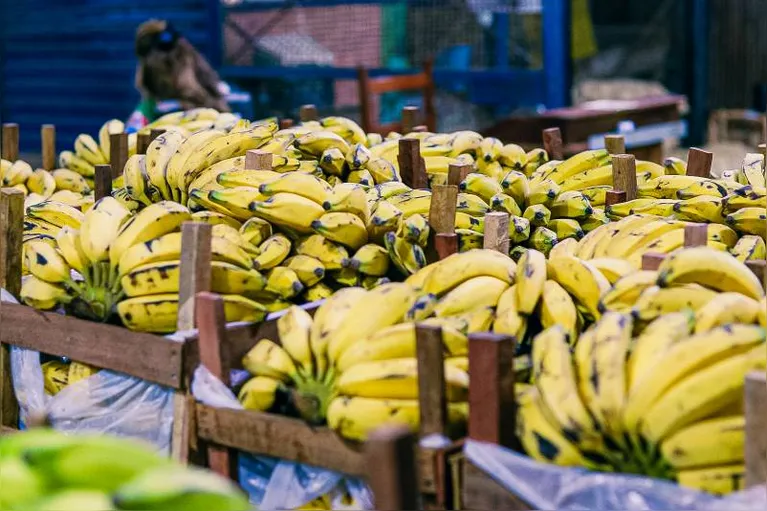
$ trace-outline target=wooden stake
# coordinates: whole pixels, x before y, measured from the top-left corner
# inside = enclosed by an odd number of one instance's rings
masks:
[[[708,241],[707,224],[691,223],[693,224],[686,224],[684,228],[684,247],[689,248],[691,247],[706,246]]]
[[[440,260],[458,252],[458,236],[454,233],[436,233],[434,239],[434,244],[435,250],[439,259]]]
[[[515,412],[513,359],[515,350],[515,341],[513,337],[486,333],[469,334],[469,374],[475,375],[469,387],[469,437],[473,440],[492,443],[505,447],[513,447],[515,443]]]
[[[692,147],[688,152],[687,171],[687,176],[706,177],[710,177],[710,173],[713,159],[713,153],[697,148]]]
[[[95,165],[94,184],[94,199],[97,201],[104,197],[111,195],[112,189],[112,172],[111,165],[108,164],[104,165]]]
[[[42,169],[49,171],[56,169],[56,162],[56,133],[55,126],[51,124],[46,124],[41,127],[41,141]]]
[[[402,133],[404,134],[411,133],[414,127],[418,124],[419,108],[415,106],[404,106],[401,113]]]
[[[256,150],[247,150],[245,157],[245,164],[244,168],[247,170],[267,170],[271,171],[273,168],[273,157],[272,153]]]
[[[214,376],[227,385],[230,383],[231,362],[228,357],[225,327],[226,322],[223,301],[218,295],[207,292],[201,292],[195,296],[198,314],[197,321],[200,361]],[[207,448],[208,464],[211,470],[224,477],[231,479],[237,473],[232,471],[233,458],[232,453],[224,447],[209,445]]]
[[[612,156],[613,189],[626,192],[625,200],[629,201],[637,198],[637,185],[636,164],[634,155],[620,154]]]
[[[22,247],[24,212],[24,193],[14,189],[0,189],[0,288],[4,289],[17,298],[20,296],[22,268]]]
[[[763,260],[751,260],[745,262],[746,266],[750,269],[763,285],[767,290],[767,261]]]
[[[285,119],[281,119],[279,122],[279,128],[282,129],[287,129],[293,127],[294,123],[293,119],[286,118]]]
[[[425,169],[425,163],[420,154],[420,140],[409,138],[400,138],[398,159],[401,178],[403,183],[413,188],[419,188],[423,189],[428,188],[428,180]]]
[[[151,141],[151,134],[143,133],[138,133],[137,135],[136,154],[145,155],[147,151],[149,145]]]
[[[195,312],[194,308],[196,295],[201,292],[210,291],[211,279],[211,246],[212,226],[208,224],[192,222],[185,222],[182,226],[182,246],[179,282],[179,301],[177,327],[178,331],[190,330],[195,327]]]
[[[455,229],[456,207],[457,203],[458,187],[453,185],[436,185],[433,187],[428,220],[431,230],[434,234],[441,233],[453,233]]]
[[[15,123],[6,123],[2,125],[2,159],[14,162],[18,160],[19,152],[19,125]]]
[[[605,147],[610,155],[620,155],[626,153],[625,140],[623,135],[616,135],[613,134],[604,136]]]
[[[319,116],[318,111],[315,105],[311,104],[307,104],[300,107],[299,114],[299,118],[301,122],[305,122],[318,120]]]
[[[642,270],[655,271],[659,268],[665,258],[665,254],[661,253],[653,252],[647,252],[642,255]]]
[[[745,482],[746,488],[764,484],[767,477],[767,459],[764,455],[767,451],[767,409],[767,378],[764,371],[753,371],[746,376],[744,393],[745,397],[745,456],[746,478]]]
[[[544,129],[542,133],[544,148],[548,155],[550,160],[563,160],[564,158],[562,135],[560,129],[555,127],[553,128]]]
[[[384,511],[416,510],[420,507],[418,488],[418,480],[415,445],[415,437],[405,426],[384,426],[372,432],[365,443],[364,448],[364,465],[369,469],[368,481],[374,497],[375,505],[374,509]]]
[[[510,241],[509,238],[509,227],[510,217],[508,213],[504,212],[490,212],[485,215],[483,248],[497,251],[507,255],[509,254]]]
[[[450,185],[459,186],[462,181],[465,180],[466,176],[473,171],[472,166],[467,164],[456,164],[450,163],[448,169],[448,184]]]
[[[605,206],[610,206],[621,203],[626,201],[626,192],[621,190],[607,190],[605,197]]]
[[[420,432],[423,437],[432,434],[446,434],[447,420],[447,413],[446,404],[442,329],[436,326],[422,325],[416,324],[416,343],[418,370],[418,382],[420,421]]]
[[[156,128],[150,130],[149,139],[149,144],[161,135],[165,133],[167,131],[164,129],[156,129]]]
[[[115,179],[121,175],[122,175],[125,165],[128,159],[128,134],[125,133],[110,134],[110,162],[112,174],[112,179]]]

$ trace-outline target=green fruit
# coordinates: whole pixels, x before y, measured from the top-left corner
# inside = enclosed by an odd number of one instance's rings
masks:
[[[4,458],[0,460],[0,510],[13,509],[21,506],[38,499],[45,495],[46,486],[42,477],[19,458]]]
[[[91,490],[76,490],[65,490],[50,496],[34,502],[30,506],[22,508],[25,511],[111,511],[116,509],[113,504],[109,495],[103,492]]]

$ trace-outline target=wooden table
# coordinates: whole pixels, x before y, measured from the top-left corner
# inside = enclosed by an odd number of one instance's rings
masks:
[[[557,127],[561,130],[564,147],[564,156],[569,156],[588,149],[588,139],[591,135],[614,133],[622,121],[630,121],[638,128],[660,127],[668,123],[672,123],[681,119],[681,107],[687,99],[677,94],[626,101],[597,101],[585,103],[577,107],[570,107],[550,110],[540,115],[509,117],[482,131],[482,135],[496,137],[504,141],[517,143],[529,150],[541,146],[540,134],[543,129]],[[662,157],[662,139],[658,138],[643,145],[633,146],[627,142],[627,149],[638,158],[661,163]]]

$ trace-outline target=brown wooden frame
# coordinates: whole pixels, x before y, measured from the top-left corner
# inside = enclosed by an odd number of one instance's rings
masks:
[[[377,120],[378,116],[374,107],[376,103],[372,97],[388,92],[415,90],[422,90],[423,94],[424,121],[423,124],[428,132],[436,129],[436,112],[434,104],[435,88],[433,77],[433,64],[430,60],[424,64],[422,73],[407,75],[397,75],[381,77],[370,77],[367,69],[363,67],[357,68],[359,99],[361,107],[361,128],[368,133],[378,133],[385,135],[390,132],[408,133],[420,124],[413,119],[403,119],[402,122],[380,125]]]

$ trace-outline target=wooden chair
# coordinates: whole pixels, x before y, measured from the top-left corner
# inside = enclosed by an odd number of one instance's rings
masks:
[[[429,61],[424,64],[423,71],[417,74],[376,77],[370,77],[367,69],[363,67],[358,67],[358,84],[361,109],[361,127],[368,133],[372,132],[386,134],[392,131],[404,133],[410,131],[417,125],[425,125],[429,131],[434,131],[436,127],[436,114],[434,104],[433,62]],[[374,96],[389,92],[405,91],[421,90],[423,94],[423,107],[425,115],[422,124],[414,120],[405,119],[401,122],[382,125],[378,123],[378,117],[375,106]]]

